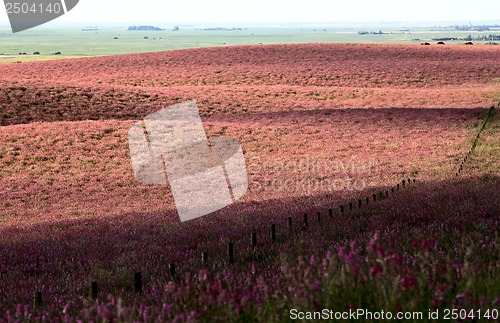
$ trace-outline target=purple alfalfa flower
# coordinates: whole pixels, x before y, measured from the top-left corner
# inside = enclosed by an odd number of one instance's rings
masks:
[[[327,274],[326,270],[327,270],[329,263],[329,258],[326,257],[322,259],[322,264],[321,262],[322,268],[322,272],[323,270],[324,274]]]
[[[144,304],[141,304],[139,307],[139,315],[143,321],[149,321],[149,314],[150,310],[148,306]]]
[[[436,239],[433,237],[429,239],[423,239],[421,243],[421,247],[424,251],[429,252],[435,247],[436,243]]]
[[[171,312],[171,308],[172,308],[170,304],[166,303],[163,303],[162,306],[162,311],[161,313],[165,318],[170,316]]]
[[[175,283],[173,281],[169,281],[165,286],[165,292],[168,293],[173,293],[175,291],[176,287]]]
[[[377,242],[380,236],[380,234],[378,230],[377,230],[372,238],[371,238],[367,247],[367,251],[370,252],[377,252],[378,246]]]
[[[345,247],[339,247],[338,250],[338,255],[340,259],[344,260],[345,255],[346,255]]]
[[[223,280],[227,283],[228,283],[232,282],[234,277],[233,273],[229,270],[230,271],[227,271],[223,278]]]
[[[17,318],[21,318],[23,316],[24,308],[23,304],[17,304],[16,307],[16,312],[15,317]]]
[[[223,287],[220,291],[219,295],[219,299],[221,304],[226,304],[228,303],[230,299],[228,291],[224,288]]]
[[[99,317],[103,318],[105,316],[105,312],[103,306],[99,305],[101,304],[96,304],[96,308],[98,316]]]
[[[216,278],[211,281],[210,282],[209,288],[210,294],[214,299],[218,297],[217,296],[222,288],[222,284],[220,280]]]
[[[400,254],[397,252],[395,248],[392,248],[391,253],[393,256],[393,258],[392,258],[395,264],[397,264],[399,267],[402,266],[404,261],[404,257]]]
[[[351,251],[355,251],[357,248],[357,241],[353,240],[350,242],[350,249]]]
[[[188,286],[192,284],[191,274],[190,272],[186,272],[184,275],[184,280],[185,282]]]
[[[353,262],[356,255],[353,251],[347,252],[346,251],[345,247],[340,247],[338,253],[339,258],[344,262],[344,263],[349,264]]]
[[[197,319],[197,315],[195,310],[193,310],[188,313],[187,314],[186,318],[186,322],[194,322],[198,321],[195,319]]]
[[[360,275],[360,267],[358,265],[354,265],[353,268],[353,274],[355,278],[359,277]]]
[[[70,301],[68,301],[65,305],[62,312],[64,313],[62,314],[68,314],[72,306],[72,302]]]
[[[412,287],[416,285],[417,285],[417,280],[415,277],[405,274],[401,280],[401,285],[403,286],[404,290],[407,290]]]
[[[244,306],[248,301],[252,301],[253,299],[253,295],[252,291],[251,291],[245,287],[242,287],[240,290],[240,294],[237,296],[235,296],[235,299],[240,299],[241,304]]]
[[[377,277],[381,272],[382,274],[383,269],[381,265],[377,264],[371,267],[369,272],[370,276],[375,277]]]
[[[321,292],[321,290],[322,290],[320,281],[316,280],[311,284],[310,289],[315,292]]]
[[[116,299],[114,295],[112,294],[108,294],[107,297],[108,303],[114,306],[116,305]]]
[[[208,269],[203,269],[199,271],[198,276],[198,280],[201,284],[201,282],[205,282],[208,279],[209,273]]]
[[[456,300],[462,302],[462,304],[468,304],[471,300],[472,295],[472,291],[468,290],[465,293],[459,294],[456,296]]]
[[[268,285],[264,283],[264,284],[261,288],[261,289],[263,293],[263,295],[265,299],[269,299],[270,294],[269,291],[269,287]]]
[[[310,266],[315,266],[317,262],[317,258],[316,255],[312,255],[310,258]]]
[[[172,323],[181,323],[186,322],[185,315],[185,313],[178,313],[180,314],[176,314],[172,321]]]
[[[63,317],[62,321],[65,323],[69,323],[74,322],[74,318],[73,320],[72,317],[68,314],[64,314]]]
[[[259,292],[255,297],[255,298],[258,308],[261,308],[262,307],[263,299],[262,295]]]
[[[378,256],[381,260],[382,259],[385,257],[385,250],[383,246],[381,245],[379,245],[377,249]]]
[[[435,296],[439,299],[442,299],[444,296],[447,288],[447,284],[441,284],[439,285],[438,285],[435,292]]]
[[[486,297],[482,297],[478,298],[478,305],[483,308],[485,308],[488,304],[488,298]]]
[[[5,313],[6,321],[9,322],[13,321],[13,319],[12,312],[9,310],[8,309]]]

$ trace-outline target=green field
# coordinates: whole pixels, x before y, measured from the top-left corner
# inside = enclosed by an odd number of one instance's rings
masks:
[[[495,34],[495,32],[454,31],[450,28],[443,28],[439,31],[434,31],[430,28],[416,27],[409,30],[405,27],[358,27],[346,28],[334,27],[274,28],[251,28],[240,30],[198,30],[193,27],[181,29],[175,32],[170,30],[158,31],[130,31],[124,28],[102,28],[97,31],[84,31],[79,28],[58,29],[52,28],[36,28],[19,33],[13,34],[10,29],[0,27],[0,62],[8,62],[41,60],[71,57],[123,54],[127,53],[150,52],[190,48],[258,44],[308,43],[321,42],[378,42],[401,43],[419,43],[423,41],[432,42],[431,38],[454,37],[463,38],[470,34],[474,37],[482,35]],[[379,34],[358,35],[358,31],[378,32],[380,30],[385,34]],[[63,55],[51,55],[60,51]],[[31,55],[39,51],[42,55]],[[29,55],[17,55],[25,52]],[[464,41],[455,41],[459,43]]]

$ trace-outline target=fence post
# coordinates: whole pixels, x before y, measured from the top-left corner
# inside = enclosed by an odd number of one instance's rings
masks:
[[[141,272],[138,272],[134,273],[134,290],[136,294],[141,293],[142,293],[142,274]]]
[[[377,197],[376,198],[376,194],[373,194],[373,201],[376,201]]]
[[[306,230],[308,227],[308,214],[306,213],[305,212],[303,217],[304,219],[304,226]]]
[[[317,214],[317,219],[320,224],[321,221],[321,212],[318,211]]]
[[[92,300],[93,300],[97,299],[98,295],[98,283],[96,281],[92,281],[94,282],[91,282],[90,291],[89,295]]]
[[[36,291],[34,294],[34,298],[33,302],[34,308],[37,308],[41,306],[42,304],[42,293],[40,291]]]
[[[257,234],[255,231],[251,233],[251,244],[253,249],[255,249],[257,242]]]
[[[353,208],[353,203],[351,202],[349,202],[349,209],[352,210]]]
[[[169,266],[169,271],[172,277],[175,278],[176,274],[176,267],[175,263],[170,263]]]
[[[292,235],[293,231],[293,227],[292,218],[290,215],[288,218],[288,225],[289,231],[289,235]]]
[[[366,205],[370,204],[369,203],[369,197],[366,197]]]
[[[202,253],[202,265],[206,266],[208,263],[208,251],[207,253],[206,251]]]
[[[234,263],[234,250],[233,243],[231,242],[229,242],[228,247],[228,259],[230,264]]]
[[[330,208],[328,210],[329,217],[332,218],[333,218],[333,210],[334,209]]]
[[[275,224],[271,224],[271,241],[274,242],[276,241],[276,226]]]
[[[344,206],[342,205],[340,205],[340,213],[343,213],[344,211]]]

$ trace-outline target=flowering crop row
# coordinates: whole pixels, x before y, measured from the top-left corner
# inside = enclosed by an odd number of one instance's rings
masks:
[[[500,50],[493,46],[453,46],[425,48],[411,45],[376,45],[311,44],[301,45],[254,46],[189,50],[18,64],[1,64],[0,69],[0,125],[47,121],[102,119],[138,119],[164,106],[191,99],[197,100],[203,116],[278,111],[350,108],[406,108],[410,107],[429,108],[475,108],[487,106],[499,100]]]

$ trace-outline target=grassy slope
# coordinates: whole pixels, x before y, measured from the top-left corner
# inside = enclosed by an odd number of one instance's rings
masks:
[[[378,42],[412,43],[412,39],[418,38],[422,41],[431,41],[431,38],[448,37],[465,37],[470,34],[476,36],[490,33],[484,33],[445,31],[441,33],[431,32],[425,28],[412,28],[413,33],[401,33],[394,27],[382,28],[384,32],[395,32],[394,34],[357,36],[358,28],[341,28],[329,27],[327,28],[254,28],[238,31],[205,31],[182,28],[179,32],[163,31],[128,31],[123,28],[104,28],[98,31],[82,31],[78,29],[51,29],[37,28],[14,34],[9,29],[0,29],[0,53],[7,54],[16,54],[24,52],[31,54],[36,51],[41,52],[42,56],[29,55],[12,58],[0,58],[0,62],[33,61],[48,59],[59,59],[51,54],[58,51],[69,57],[106,55],[110,55],[191,48],[265,44],[345,42]],[[372,31],[380,31],[372,28],[362,29]]]

